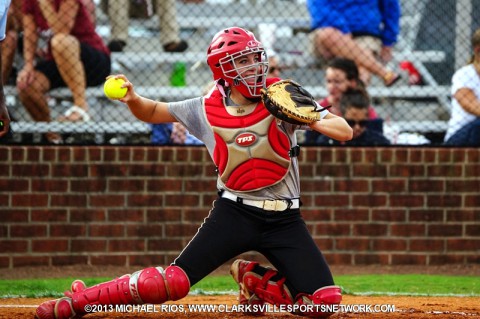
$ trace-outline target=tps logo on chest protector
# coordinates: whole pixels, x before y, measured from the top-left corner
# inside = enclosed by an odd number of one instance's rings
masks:
[[[255,143],[257,138],[256,137],[253,133],[243,133],[239,135],[235,138],[235,140],[236,144],[243,147],[247,147]]]

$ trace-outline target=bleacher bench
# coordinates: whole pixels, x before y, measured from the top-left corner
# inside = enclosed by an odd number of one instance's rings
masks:
[[[294,3],[294,1],[259,1],[254,3],[259,10],[253,10],[243,3],[234,2],[224,5],[214,5],[206,3],[196,4],[188,4],[178,1],[178,19],[181,29],[196,29],[195,38],[202,32],[210,37],[211,31],[234,25],[252,30],[256,30],[260,24],[275,24],[280,27],[292,28],[292,35],[300,32],[307,33],[310,27],[310,20],[305,6]],[[396,85],[390,88],[373,86],[368,88],[372,98],[408,99],[436,98],[444,108],[449,108],[449,87],[438,84],[423,64],[427,62],[443,62],[447,56],[443,51],[415,51],[412,46],[399,45],[394,54],[395,61],[408,60],[413,62],[424,78],[427,86],[408,86]],[[150,126],[144,123],[117,121],[105,121],[101,118],[95,118],[96,122],[86,123],[40,123],[25,121],[11,123],[14,131],[29,133],[50,131],[54,126],[64,132],[76,132],[83,130],[88,133],[126,133],[130,132],[149,133]],[[135,64],[144,63],[155,65],[179,62],[186,62],[199,65],[206,62],[206,52],[167,53],[162,51],[149,50],[144,52],[125,52],[112,54],[112,65],[120,68],[114,72],[124,69],[135,69]],[[138,93],[143,96],[164,101],[178,101],[203,95],[204,87],[196,86],[179,87],[140,85],[136,84],[135,88]],[[290,53],[288,48],[277,52],[288,67],[312,67],[317,63],[305,47],[299,46],[297,52]],[[396,121],[395,125],[403,130],[420,132],[425,131],[446,131],[446,121]],[[419,18],[423,13],[423,6],[411,16],[402,17],[402,28],[412,33],[402,37],[408,44],[413,43],[417,33]],[[87,96],[96,98],[100,104],[111,103],[104,96],[102,87],[87,88]],[[71,98],[71,92],[65,87],[48,92],[51,97],[62,100]],[[327,91],[320,80],[321,85],[304,87],[317,98],[326,97]],[[142,29],[158,31],[158,22],[155,17],[146,23],[142,22]],[[108,25],[99,25],[100,34],[106,35],[109,29]],[[5,87],[6,95],[16,95],[15,87]],[[280,13],[276,7],[279,3],[289,7]],[[287,43],[294,38],[286,38]],[[245,14],[248,7],[250,15]],[[252,16],[250,12],[255,12],[256,16]]]
[[[55,131],[65,133],[81,133],[104,134],[116,134],[120,133],[125,134],[148,133],[152,130],[149,124],[135,121],[136,122],[81,122],[77,123],[52,121],[53,122],[41,122],[19,121],[17,122],[12,122],[11,125],[13,132],[18,133],[43,133]]]
[[[82,123],[61,123],[57,122],[45,123],[41,123],[26,121],[14,122],[12,125],[13,130],[18,133],[25,133],[46,132],[51,131],[53,127],[55,130],[67,133],[79,132],[105,134],[110,133],[146,133],[150,132],[150,125],[143,123],[129,122],[103,121],[102,118],[95,118],[96,122]],[[378,87],[373,87],[369,88],[369,92],[372,98],[405,99],[414,99],[423,97],[442,96],[448,99],[449,91],[449,87],[445,86],[430,87],[416,86],[399,86],[394,88]],[[156,87],[150,86],[140,86],[135,88],[138,94],[147,97],[164,101],[179,101],[200,96],[202,96],[204,88],[196,86],[176,87],[172,87],[160,86]],[[446,130],[446,121],[402,121],[395,124],[400,131],[431,132],[438,132]],[[91,105],[92,108],[97,107],[102,107],[102,104],[111,103],[104,95],[102,87],[94,87],[92,88],[87,88],[87,96],[99,100],[98,105]],[[58,88],[48,93],[51,97],[62,100],[71,98],[71,93],[68,88]],[[315,97],[319,98],[327,95],[326,89],[322,86],[305,86],[305,89],[309,91]],[[7,86],[5,89],[6,95],[12,94],[16,94],[15,88]]]
[[[449,86],[439,86],[435,87],[425,86],[395,86],[391,88],[383,87],[373,87],[369,88],[369,95],[373,98],[408,99],[416,99],[429,98],[439,96],[446,98],[450,97]],[[136,86],[135,89],[137,93],[148,98],[157,99],[164,101],[179,101],[200,96],[202,96],[203,88],[199,86],[171,87],[169,86]],[[60,99],[67,99],[71,98],[71,91],[67,88],[58,88],[49,92],[49,96]],[[327,91],[325,87],[321,86],[305,86],[305,89],[311,93],[315,97],[319,99],[327,95]],[[88,97],[94,97],[100,99],[106,99],[102,87],[89,87],[86,93]],[[6,95],[16,95],[15,87],[5,86]]]

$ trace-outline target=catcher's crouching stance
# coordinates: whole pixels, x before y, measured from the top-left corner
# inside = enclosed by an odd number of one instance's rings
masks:
[[[188,294],[190,287],[189,279],[183,270],[177,266],[170,266],[165,269],[158,267],[145,268],[130,275],[125,275],[114,280],[87,288],[82,280],[75,280],[71,286],[71,290],[65,293],[66,297],[45,302],[36,309],[36,318],[45,319],[58,319],[77,318],[88,313],[89,306],[102,305],[141,304],[159,304],[184,298]],[[238,259],[231,265],[231,274],[240,287],[239,298],[239,303],[245,306],[244,311],[256,315],[262,315],[265,310],[261,306],[266,303],[278,306],[284,305],[286,310],[296,314],[316,318],[329,316],[331,313],[323,311],[321,305],[329,305],[340,304],[342,299],[341,290],[338,286],[326,286],[315,291],[312,295],[301,293],[294,298],[285,284],[285,278],[275,270],[263,267],[256,263]]]
[[[190,287],[232,258],[249,251],[257,251],[266,257],[276,270],[260,266],[257,262],[238,260],[231,265],[231,274],[240,287],[239,300],[244,311],[253,315],[261,314],[267,310],[265,303],[280,306],[282,310],[309,317],[328,317],[331,313],[332,306],[341,303],[341,289],[336,286],[326,260],[308,230],[300,212],[300,179],[296,130],[312,129],[342,142],[352,138],[352,130],[345,120],[319,107],[312,96],[295,82],[276,78],[267,78],[268,64],[264,48],[251,32],[237,27],[222,30],[215,35],[207,51],[207,62],[213,73],[215,85],[205,96],[178,102],[167,103],[148,99],[136,94],[133,86],[124,75],[115,76],[124,80],[127,94],[121,99],[138,119],[148,123],[180,122],[194,135],[204,143],[218,171],[217,187],[219,195],[209,213],[193,238],[168,268],[152,267],[88,288],[80,281],[75,281],[65,297],[43,303],[36,309],[36,317],[42,319],[64,319],[78,317],[88,313],[88,309],[112,309],[94,306],[126,304],[159,304],[171,300],[179,300],[188,294]]]

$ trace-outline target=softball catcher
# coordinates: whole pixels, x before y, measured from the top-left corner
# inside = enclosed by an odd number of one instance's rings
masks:
[[[263,267],[257,262],[237,260],[231,265],[231,274],[240,287],[239,302],[246,305],[260,305],[266,303],[277,305],[290,305],[296,314],[311,317],[326,317],[332,313],[321,312],[320,307],[297,307],[303,305],[339,304],[341,300],[341,289],[335,285],[329,268],[322,254],[309,233],[300,213],[300,186],[298,162],[299,148],[296,142],[295,130],[312,129],[342,142],[351,138],[352,130],[344,120],[319,107],[308,93],[294,82],[281,82],[278,78],[266,80],[268,62],[263,46],[250,31],[231,26],[215,35],[207,51],[207,61],[216,84],[205,96],[174,103],[159,102],[138,95],[133,86],[123,74],[114,76],[126,80],[127,95],[121,99],[138,119],[149,123],[180,122],[195,136],[204,142],[217,168],[218,174],[217,186],[219,195],[197,233],[172,264],[166,268],[152,267],[88,288],[77,279],[65,297],[43,303],[36,309],[36,317],[42,319],[52,318],[63,319],[85,314],[85,305],[136,304],[148,303],[157,304],[186,297],[191,287],[214,270],[238,255],[248,251],[258,251],[270,261],[274,269]]]

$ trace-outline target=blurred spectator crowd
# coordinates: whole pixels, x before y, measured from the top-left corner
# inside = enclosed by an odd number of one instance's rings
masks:
[[[308,132],[298,138],[303,145],[385,146],[399,144],[470,146],[480,146],[480,33],[477,19],[460,35],[466,44],[465,61],[460,68],[447,58],[429,61],[428,56],[438,47],[422,48],[418,43],[428,1],[396,0],[160,0],[12,0],[7,19],[6,37],[2,43],[2,82],[6,91],[7,108],[12,119],[12,134],[1,139],[2,143],[84,144],[99,142],[83,131],[61,130],[66,125],[109,125],[115,123],[126,125],[133,120],[122,111],[123,106],[91,92],[100,92],[106,76],[113,73],[125,73],[150,92],[152,98],[165,100],[161,88],[172,95],[171,101],[181,100],[205,93],[212,78],[205,64],[205,50],[213,34],[230,23],[252,30],[266,47],[270,65],[269,76],[291,78],[308,88],[322,106],[331,105],[330,111],[345,118],[354,130],[354,140],[341,144],[316,133]],[[144,131],[125,136],[120,129],[100,141],[107,143],[174,145],[200,145],[199,141],[177,124],[151,125]],[[23,131],[22,124],[33,122],[53,124],[38,132]],[[440,76],[435,68],[446,61],[450,64],[449,74]],[[447,28],[438,23],[434,32],[440,37],[447,37]],[[404,48],[404,41],[409,41],[409,51]]]

